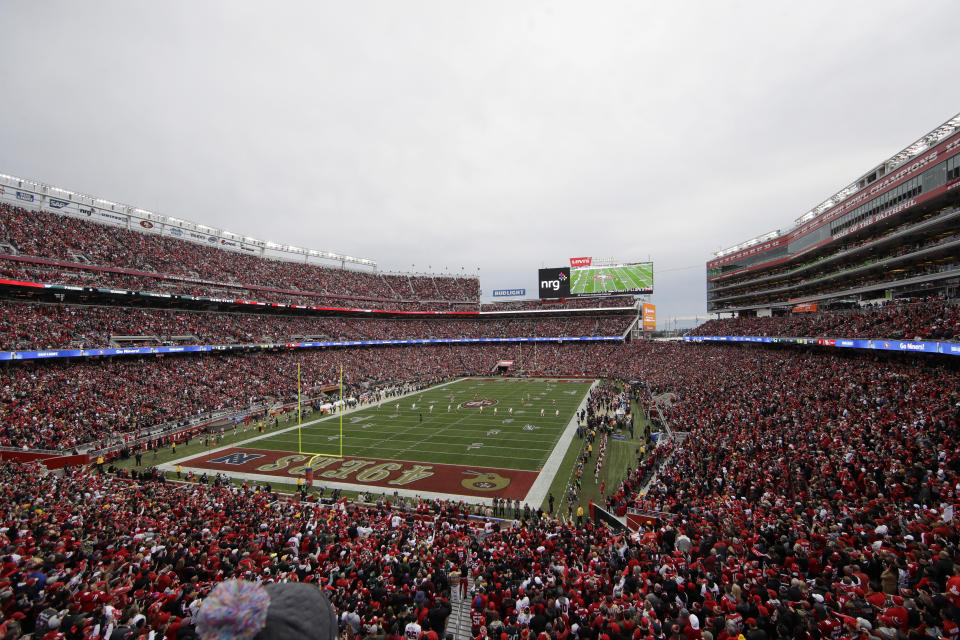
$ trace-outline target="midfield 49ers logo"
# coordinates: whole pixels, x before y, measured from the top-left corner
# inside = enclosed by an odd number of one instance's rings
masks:
[[[460,407],[465,408],[479,408],[493,406],[498,404],[497,400],[489,398],[478,398],[473,400],[467,401],[460,404]]]

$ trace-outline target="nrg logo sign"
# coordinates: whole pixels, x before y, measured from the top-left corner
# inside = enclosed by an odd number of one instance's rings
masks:
[[[539,296],[541,299],[546,298],[565,298],[570,296],[570,271],[569,267],[561,267],[563,268],[539,269]]]

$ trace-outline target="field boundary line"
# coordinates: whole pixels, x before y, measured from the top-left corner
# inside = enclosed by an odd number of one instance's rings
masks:
[[[600,383],[600,379],[595,379],[590,386],[567,426],[558,439],[557,443],[544,464],[543,469],[539,474],[524,498],[524,502],[537,506],[541,505],[546,498],[550,488],[569,447],[575,437],[578,424],[577,413],[586,407],[591,393]]]

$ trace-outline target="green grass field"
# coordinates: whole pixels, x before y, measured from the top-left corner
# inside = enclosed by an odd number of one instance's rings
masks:
[[[369,457],[417,462],[502,468],[535,471],[541,469],[590,388],[589,384],[525,379],[466,379],[397,400],[391,400],[343,416],[342,455],[348,457]],[[341,454],[340,419],[334,418],[311,424],[306,419],[303,427],[258,440],[250,445],[258,448],[337,456]],[[497,404],[480,408],[458,406],[475,398],[492,400]]]
[[[586,295],[602,293],[629,292],[638,292],[653,291],[653,267],[652,263],[635,264],[606,267],[590,267],[571,270],[571,295]]]
[[[504,467],[536,471],[551,452],[560,433],[590,387],[586,384],[486,378],[469,379],[424,391],[422,401],[418,395],[402,399],[400,412],[396,411],[397,400],[385,404],[382,408],[371,407],[344,415],[345,455],[400,458],[413,462],[446,462],[454,464]],[[294,412],[282,415],[277,433],[249,442],[258,435],[255,425],[225,432],[219,446],[245,446],[297,452],[297,430],[286,430],[297,424]],[[612,491],[624,477],[627,466],[636,466],[635,450],[645,441],[643,434],[648,425],[639,407],[633,407],[638,419],[637,439],[623,441],[611,440],[601,478]],[[549,490],[557,499],[557,512],[567,512],[562,497],[584,442],[575,437],[557,469]],[[302,435],[330,453],[339,453],[339,441],[329,439],[339,433],[339,421],[333,416],[325,422],[306,426]],[[153,454],[146,454],[144,464],[173,463],[184,457],[207,453],[210,449],[201,437],[178,447],[174,454],[168,446]],[[452,411],[447,419],[446,408],[451,390],[459,402],[472,399],[474,394],[498,400],[496,416],[491,408]],[[578,503],[585,506],[592,500],[602,502],[598,484],[593,481],[592,470],[588,469]],[[428,407],[431,400],[436,404],[433,414],[425,412],[423,428],[419,422],[419,410],[409,409],[412,402]],[[539,416],[539,407],[552,406],[556,397],[561,416]],[[273,482],[274,489],[290,493],[296,489],[296,483]],[[502,423],[511,416],[501,413],[514,402],[514,422]],[[133,456],[116,462],[119,467],[134,468]],[[525,406],[519,406],[519,397],[529,393],[532,400]],[[466,450],[468,443],[482,442],[483,447]],[[370,491],[345,491],[349,498]],[[523,430],[524,423],[542,427],[531,431]],[[304,421],[308,424],[318,417],[315,413]],[[351,418],[371,417],[351,423]],[[546,510],[548,502],[545,495],[542,505]],[[171,471],[167,478],[178,479]]]

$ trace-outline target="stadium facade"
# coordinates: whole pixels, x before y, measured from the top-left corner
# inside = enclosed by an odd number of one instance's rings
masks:
[[[839,304],[851,305],[879,299],[943,293],[955,298],[960,275],[960,113],[866,173],[797,219],[790,229],[769,232],[715,253],[706,264],[708,312],[759,316],[812,310]]]

